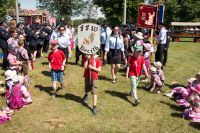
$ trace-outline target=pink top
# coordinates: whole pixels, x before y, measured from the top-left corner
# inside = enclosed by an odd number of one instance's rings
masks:
[[[19,53],[21,53],[21,56],[24,58],[22,59],[29,60],[29,58],[27,50],[25,48],[21,47],[20,49],[19,47]]]
[[[157,85],[161,86],[162,84],[161,78],[156,74],[152,75],[152,80],[156,82],[156,86]]]
[[[8,45],[11,46],[11,45],[14,46],[18,46],[18,39],[13,39],[15,38],[11,37],[7,40]]]
[[[19,67],[19,65],[15,65],[13,66],[10,64],[14,62],[15,64],[17,61],[17,57],[14,55],[10,53],[9,53],[7,58],[10,65],[9,68],[13,70]]]
[[[164,71],[163,73],[162,69],[158,69],[160,70],[157,70],[159,78],[160,76],[161,81],[164,81],[165,80]]]

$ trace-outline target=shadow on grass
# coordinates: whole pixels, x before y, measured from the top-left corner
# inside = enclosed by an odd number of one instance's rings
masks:
[[[165,86],[170,87],[168,88],[172,89],[176,87],[184,87],[185,89],[186,86],[178,83],[176,84],[171,84],[165,83]]]
[[[49,65],[49,62],[42,62],[41,64],[44,66],[45,65]]]
[[[50,95],[52,95],[52,87],[45,87],[41,85],[35,85],[35,88],[37,88],[41,91],[43,91],[49,94]]]
[[[90,107],[89,106],[87,103],[82,102],[82,98],[73,94],[67,93],[64,94],[66,95],[61,95],[57,94],[56,97],[60,98],[64,98],[68,100],[74,101],[81,104],[85,107],[92,111],[92,108]]]
[[[51,77],[51,72],[49,71],[42,71],[41,73],[45,76]]]
[[[102,75],[99,75],[98,79],[100,80],[111,81],[112,81],[112,79]]]
[[[159,102],[167,105],[172,109],[178,111],[183,112],[185,108],[181,106],[173,105],[175,104],[170,104],[169,102],[161,101]]]
[[[174,117],[182,118],[182,113],[171,113],[171,116]]]
[[[128,98],[129,94],[124,93],[115,91],[105,90],[105,93],[109,94],[114,97],[118,97],[130,103],[134,106],[134,105]]]
[[[192,126],[192,127],[197,129],[200,130],[200,123],[191,123],[188,125]]]

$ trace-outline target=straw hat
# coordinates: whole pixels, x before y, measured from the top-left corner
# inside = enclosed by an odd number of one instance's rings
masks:
[[[190,77],[187,81],[191,83],[195,80],[197,79],[193,77],[191,79]]]
[[[140,39],[143,39],[143,34],[141,32],[137,32],[139,33],[135,34],[136,37]]]
[[[162,66],[162,64],[158,61],[156,62],[154,62],[155,67],[157,68],[161,68]]]
[[[155,73],[157,72],[157,69],[155,67],[151,67],[150,70],[150,72]]]

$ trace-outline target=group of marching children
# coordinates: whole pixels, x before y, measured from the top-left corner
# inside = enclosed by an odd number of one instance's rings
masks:
[[[176,99],[176,103],[181,106],[185,108],[184,112],[183,113],[183,117],[191,121],[196,123],[200,123],[200,72],[198,73],[197,73],[195,78],[192,78],[188,79],[188,82],[186,88],[182,87],[179,86],[172,89],[170,93],[166,94],[165,95],[171,98],[175,98]]]

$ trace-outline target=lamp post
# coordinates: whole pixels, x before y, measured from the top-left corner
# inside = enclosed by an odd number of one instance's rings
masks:
[[[123,18],[123,24],[126,25],[126,12],[127,4],[126,6],[127,0],[124,0],[124,5]]]
[[[19,9],[18,0],[16,0],[16,20],[18,24],[19,22]]]

